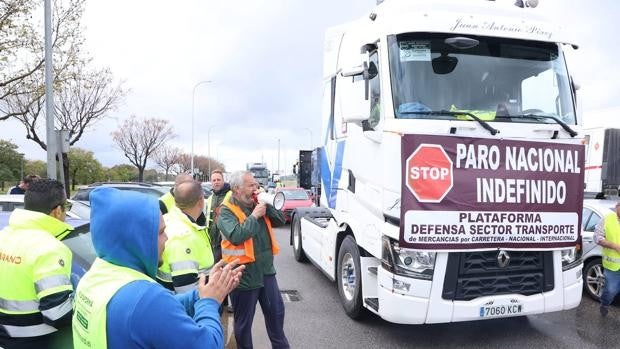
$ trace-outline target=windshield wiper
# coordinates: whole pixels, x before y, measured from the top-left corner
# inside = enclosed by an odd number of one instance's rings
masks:
[[[496,116],[496,118],[506,118],[510,119],[517,118],[531,119],[536,120],[549,119],[554,120],[558,124],[572,137],[578,136],[578,133],[569,127],[566,123],[554,116],[549,115],[527,114],[522,114],[520,115],[500,116]]]
[[[457,116],[463,115],[468,116],[477,121],[481,126],[487,130],[493,135],[495,135],[501,131],[492,127],[486,122],[475,115],[471,113],[467,112],[455,111],[447,111],[443,110],[441,111],[412,111],[398,112],[398,114],[409,115],[407,114],[424,115],[435,115],[440,116],[444,115]]]

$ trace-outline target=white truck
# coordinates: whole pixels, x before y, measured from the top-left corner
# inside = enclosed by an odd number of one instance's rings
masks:
[[[270,179],[270,173],[265,163],[246,163],[246,169],[252,173],[260,186],[266,188]]]
[[[602,198],[618,198],[620,190],[620,123],[618,116],[620,112],[620,108],[609,108],[611,109],[596,110],[585,113],[587,119],[583,131],[586,147],[585,172],[585,190],[587,194]]]
[[[582,284],[580,250],[584,149],[581,139],[575,89],[562,51],[575,48],[557,27],[538,15],[535,8],[519,7],[491,1],[389,0],[380,3],[366,18],[327,30],[324,57],[323,146],[316,150],[316,169],[321,178],[320,207],[296,209],[291,226],[291,243],[297,261],[309,260],[337,285],[343,308],[353,319],[370,310],[389,322],[408,324],[452,322],[552,312],[574,308],[581,302]]]

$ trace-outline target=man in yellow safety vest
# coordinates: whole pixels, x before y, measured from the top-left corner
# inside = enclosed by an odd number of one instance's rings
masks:
[[[603,247],[603,256],[602,260],[605,278],[605,283],[600,300],[600,311],[602,316],[606,316],[609,310],[608,307],[620,291],[620,201],[615,206],[615,213],[611,213],[606,216],[596,225],[595,232],[595,239],[597,243]]]
[[[59,181],[48,179],[38,179],[31,182],[24,198],[24,209],[15,209],[10,216],[9,225],[0,232],[0,346],[6,349],[17,348],[50,348],[57,330],[70,324],[72,311],[73,289],[70,279],[71,272],[72,252],[61,241],[73,228],[64,222],[68,205],[63,185]]]

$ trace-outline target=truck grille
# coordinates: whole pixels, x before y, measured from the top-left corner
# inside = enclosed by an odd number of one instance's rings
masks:
[[[458,252],[449,254],[445,280],[443,290],[442,298],[448,300],[469,300],[484,296],[507,294],[513,294],[530,295],[550,291],[554,288],[553,267],[553,252],[533,251],[506,251],[510,257],[508,265],[500,267],[498,261],[498,250],[492,251]]]

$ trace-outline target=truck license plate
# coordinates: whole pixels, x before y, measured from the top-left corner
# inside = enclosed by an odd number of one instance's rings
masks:
[[[480,317],[486,318],[491,317],[514,316],[520,314],[523,310],[523,306],[519,303],[515,303],[511,302],[510,304],[486,304],[480,308]]]

